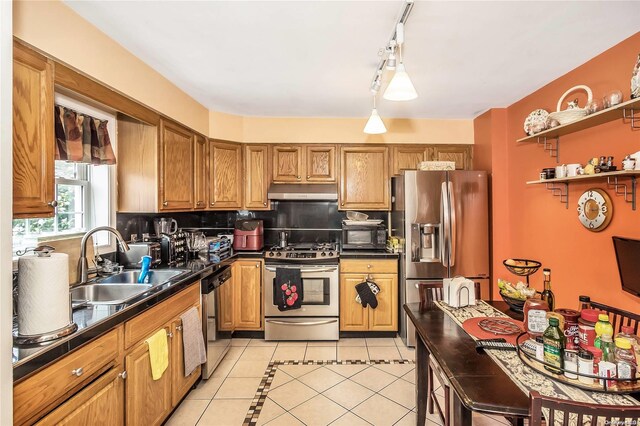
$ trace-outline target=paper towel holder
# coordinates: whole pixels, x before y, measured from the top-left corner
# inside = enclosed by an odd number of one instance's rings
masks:
[[[22,345],[28,345],[46,342],[58,339],[69,335],[75,332],[78,328],[77,324],[73,321],[73,310],[70,308],[70,323],[62,328],[45,333],[30,335],[24,335],[19,333],[17,327],[13,331],[13,340],[15,344]],[[27,249],[19,255],[23,255],[32,250],[38,257],[49,257],[56,250],[53,246],[43,245],[32,249]],[[69,293],[69,302],[71,308],[71,293]]]

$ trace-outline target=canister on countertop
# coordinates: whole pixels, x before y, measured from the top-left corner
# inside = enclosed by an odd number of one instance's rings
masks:
[[[536,348],[536,352],[535,356],[538,361],[544,362],[544,341],[542,336],[536,336],[535,339]]]
[[[584,349],[580,349],[578,355],[578,371],[580,375],[578,377],[579,382],[586,384],[593,384],[594,379],[589,377],[585,377],[584,375],[593,375],[598,373],[594,373],[594,355],[590,352]]]
[[[580,342],[579,335],[578,320],[580,316],[580,312],[570,309],[559,308],[554,311],[561,315],[564,319],[564,326],[563,330],[566,338],[566,350],[577,350]]]
[[[577,373],[578,369],[578,352],[571,350],[566,350],[563,352],[564,364],[564,376],[571,379],[577,379],[578,377]]]
[[[589,346],[594,346],[595,340],[595,325],[598,319],[598,315],[603,312],[595,309],[582,309],[580,317],[578,321],[580,347],[585,348]]]

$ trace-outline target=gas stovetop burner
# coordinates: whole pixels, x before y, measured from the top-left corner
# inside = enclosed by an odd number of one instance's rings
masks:
[[[312,260],[338,259],[339,255],[336,243],[297,243],[295,244],[290,244],[286,247],[274,246],[269,249],[265,254],[266,259],[285,260],[299,260],[303,261]]]

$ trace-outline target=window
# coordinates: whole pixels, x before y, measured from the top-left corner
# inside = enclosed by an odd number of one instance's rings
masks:
[[[94,227],[104,225],[115,226],[115,203],[114,199],[115,177],[115,168],[111,166],[100,166],[62,161],[55,161],[55,199],[59,202],[53,218],[30,218],[13,220],[13,252],[35,247],[40,242],[59,237],[81,234]],[[91,115],[98,118],[109,120],[108,129],[112,144],[116,148],[115,116],[60,94],[56,94],[56,103]],[[108,233],[101,232],[94,235],[94,244],[104,252],[115,250],[115,244]]]

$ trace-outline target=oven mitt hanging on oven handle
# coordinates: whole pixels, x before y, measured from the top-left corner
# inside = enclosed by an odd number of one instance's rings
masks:
[[[357,292],[361,303],[363,307],[371,306],[374,310],[378,306],[378,302],[375,294],[379,291],[379,288],[375,282],[368,280],[366,280],[354,286]],[[378,290],[374,293],[373,289],[377,289]]]

